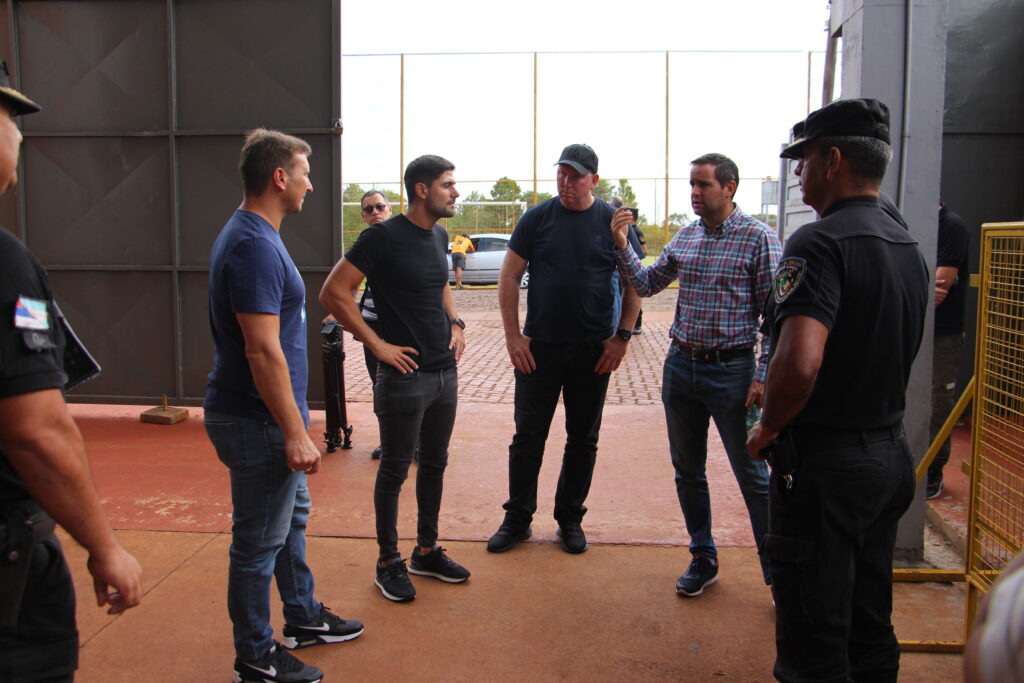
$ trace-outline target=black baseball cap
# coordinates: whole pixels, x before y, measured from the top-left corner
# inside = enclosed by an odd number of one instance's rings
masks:
[[[597,173],[598,169],[598,157],[592,148],[585,144],[573,144],[564,148],[556,165],[565,164],[569,165],[581,174]]]
[[[6,61],[0,60],[0,98],[11,110],[16,115],[22,115],[40,112],[42,107],[12,87],[10,83],[10,76]]]
[[[781,158],[802,159],[804,143],[817,138],[833,136],[852,136],[874,138],[890,144],[889,117],[889,107],[877,99],[849,99],[836,101],[808,115],[805,120],[794,125],[792,131],[794,139],[780,154]]]

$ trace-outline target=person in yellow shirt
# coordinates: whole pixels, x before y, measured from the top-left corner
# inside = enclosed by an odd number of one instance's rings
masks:
[[[451,256],[453,269],[455,274],[456,288],[463,289],[462,282],[462,272],[466,263],[466,256],[467,252],[472,253],[475,249],[468,235],[462,234],[455,237],[451,249]]]

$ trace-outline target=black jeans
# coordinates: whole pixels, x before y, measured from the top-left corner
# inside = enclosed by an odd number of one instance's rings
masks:
[[[72,681],[78,662],[79,644],[75,613],[75,593],[70,573],[56,535],[33,544],[28,578],[22,600],[17,627],[14,631],[0,632],[0,683],[20,683],[25,681],[53,683]]]
[[[548,344],[532,341],[530,347],[537,366],[531,374],[515,371],[515,417],[516,431],[509,449],[509,498],[504,505],[507,523],[522,527],[529,525],[537,506],[537,482],[547,438],[559,395],[563,396],[567,437],[555,496],[554,517],[560,524],[579,521],[587,510],[583,505],[591,484],[604,403],[610,374],[595,374],[594,368],[603,351],[603,343],[565,344]]]
[[[911,503],[915,487],[912,457],[905,436],[830,448],[827,435],[812,442],[796,431],[794,436],[799,459],[790,487],[773,471],[770,484],[771,512],[770,533],[765,536],[764,551],[770,562],[776,606],[776,634],[777,656],[773,673],[779,681],[807,681],[893,683],[897,680],[900,651],[891,623],[893,554],[898,521]]]
[[[399,558],[397,524],[399,492],[406,478],[418,442],[419,456],[416,483],[418,511],[417,544],[428,549],[436,544],[438,533],[438,519],[443,489],[443,480],[448,458],[448,446],[456,415],[458,382],[456,368],[432,372],[416,371],[402,374],[389,364],[380,363],[374,390],[374,410],[378,418],[382,452],[374,490],[377,537],[382,562]]]

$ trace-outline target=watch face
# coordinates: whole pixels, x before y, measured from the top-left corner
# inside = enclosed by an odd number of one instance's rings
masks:
[[[632,335],[632,331],[625,329],[620,329],[616,331],[617,335],[624,340],[629,341]]]

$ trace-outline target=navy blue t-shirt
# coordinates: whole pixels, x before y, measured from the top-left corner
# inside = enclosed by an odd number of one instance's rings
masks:
[[[615,210],[608,203],[595,198],[591,207],[583,211],[574,211],[564,208],[559,198],[555,197],[529,209],[519,221],[510,239],[509,248],[529,263],[530,281],[527,297],[527,314],[523,334],[540,342],[565,344],[604,341],[613,335],[618,324],[619,294],[615,245],[609,227]],[[632,228],[628,240],[639,254],[641,248]]]
[[[308,377],[306,342],[305,285],[277,231],[263,218],[251,212],[238,209],[222,229],[212,249],[209,276],[209,316],[215,347],[214,367],[209,376],[204,409],[244,417],[274,421],[256,388],[245,352],[245,342],[236,313],[262,313],[280,316],[280,341],[288,366],[294,398],[308,428],[309,418],[306,397]]]
[[[374,305],[378,318],[378,333],[387,343],[415,348],[419,354],[412,357],[421,372],[447,370],[455,365],[454,352],[451,348],[451,323],[444,305],[444,295],[448,287],[448,270],[446,252],[448,237],[446,230],[437,224],[428,231],[414,224],[402,213],[366,229],[344,257],[366,276],[368,285],[373,293]]]

